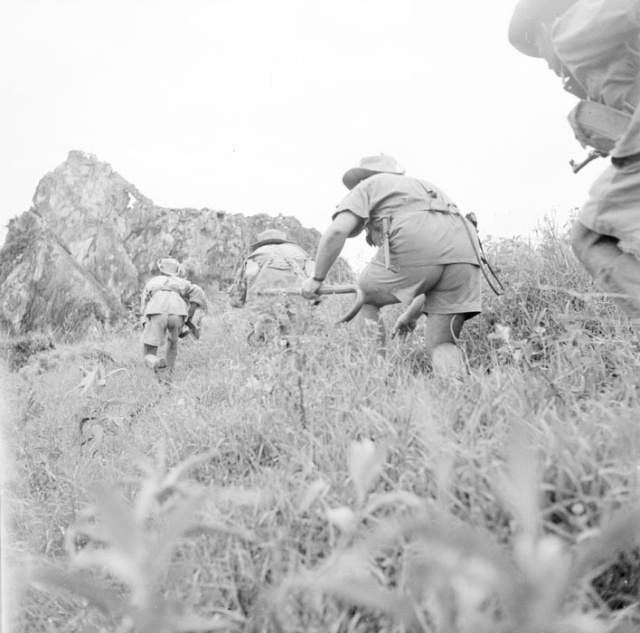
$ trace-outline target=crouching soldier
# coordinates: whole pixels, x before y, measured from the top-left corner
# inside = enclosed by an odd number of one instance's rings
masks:
[[[595,281],[628,316],[637,328],[640,324],[640,260],[636,255],[640,241],[640,22],[640,3],[636,0],[520,0],[514,10],[508,32],[510,43],[525,55],[543,59],[554,73],[560,77],[563,88],[580,99],[568,117],[576,136],[583,146],[593,148],[586,160],[574,167],[575,172],[595,156],[611,156],[610,163],[595,181],[572,230],[571,240],[575,255]]]
[[[157,265],[160,275],[154,277],[147,282],[142,293],[141,302],[141,310],[144,329],[142,337],[144,360],[146,366],[155,371],[166,368],[170,378],[178,352],[178,341],[184,325],[190,321],[198,308],[206,309],[206,299],[202,288],[179,276],[181,267],[179,262],[172,258],[165,258],[158,261]],[[158,348],[165,343],[165,353],[163,358],[157,356]]]
[[[369,321],[375,324],[379,343],[384,345],[386,334],[379,310],[384,306],[401,303],[407,306],[407,310],[394,327],[394,332],[402,333],[411,330],[421,313],[427,316],[426,345],[434,370],[447,373],[464,369],[464,357],[456,342],[465,321],[481,312],[481,277],[479,248],[475,226],[461,215],[453,201],[443,192],[427,181],[407,176],[403,168],[390,156],[381,155],[362,158],[358,165],[344,173],[343,184],[351,191],[337,206],[332,223],[322,237],[318,248],[314,273],[303,285],[303,296],[313,300],[348,238],[357,236],[365,229],[368,243],[379,248],[373,259],[361,274],[358,283],[364,292],[365,298],[356,323],[363,329]]]
[[[256,242],[250,245],[251,250],[236,275],[236,280],[231,292],[234,306],[241,307],[246,305],[249,309],[252,329],[249,335],[250,340],[265,342],[280,337],[281,341],[291,333],[292,327],[303,327],[308,306],[294,296],[287,295],[284,291],[300,288],[303,281],[311,275],[314,265],[314,261],[305,250],[293,242],[288,241],[285,233],[275,229],[269,229],[259,234]],[[260,293],[267,289],[271,291],[283,290],[282,295]]]

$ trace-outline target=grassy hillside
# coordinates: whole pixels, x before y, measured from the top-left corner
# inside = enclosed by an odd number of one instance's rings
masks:
[[[3,428],[5,450],[11,454],[3,489],[5,589],[11,588],[5,608],[14,632],[307,631],[552,632],[637,631],[640,567],[638,540],[640,418],[638,340],[618,310],[597,292],[574,259],[563,236],[550,225],[543,228],[536,246],[513,240],[487,245],[509,292],[499,299],[486,292],[486,313],[467,324],[461,342],[469,361],[469,376],[451,381],[431,375],[418,331],[405,341],[391,340],[384,359],[349,326],[332,325],[349,300],[331,297],[309,314],[310,326],[288,345],[251,345],[246,339],[246,315],[220,302],[208,317],[202,339],[182,344],[173,385],[160,384],[141,362],[138,331],[131,326],[103,340],[39,351],[19,370],[5,376],[8,415]],[[31,352],[7,347],[16,366]],[[389,324],[398,310],[385,312]]]

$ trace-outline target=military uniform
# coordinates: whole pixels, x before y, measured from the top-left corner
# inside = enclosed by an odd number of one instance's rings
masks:
[[[363,229],[367,231],[369,241],[376,246],[382,246],[384,241],[382,218],[388,217],[389,263],[385,262],[384,248],[379,248],[373,259],[360,276],[358,283],[366,292],[391,294],[402,304],[409,304],[415,296],[427,290],[424,312],[442,314],[466,313],[470,316],[481,312],[481,289],[475,229],[460,215],[454,202],[443,192],[430,183],[403,175],[387,173],[379,173],[362,180],[338,205],[333,217],[344,211],[349,211],[362,219],[361,227],[351,237],[358,235]],[[431,285],[424,281],[438,277]]]
[[[178,276],[180,269],[179,261],[170,258],[166,258],[158,262],[158,267],[163,274],[154,277],[146,283],[141,296],[141,311],[144,330],[142,336],[145,364],[155,370],[166,367],[171,372],[175,363],[180,332],[191,312],[198,306],[206,308],[206,296],[200,287]],[[157,348],[166,343],[165,358],[157,358]]]
[[[303,330],[310,313],[306,302],[290,294],[274,295],[261,295],[261,290],[294,290],[299,288],[303,280],[309,276],[313,269],[313,260],[304,249],[292,242],[287,241],[285,232],[274,229],[270,229],[258,235],[258,241],[251,245],[252,251],[245,261],[239,275],[239,283],[244,289],[239,305],[246,305],[252,330],[249,336],[250,340],[263,341],[270,341],[288,336],[291,332]]]
[[[525,54],[544,58],[552,69],[563,78],[565,88],[582,99],[609,107],[628,118],[618,138],[614,139],[606,152],[611,156],[611,163],[593,184],[572,233],[572,245],[577,256],[597,282],[632,319],[640,321],[640,261],[620,248],[619,242],[624,241],[636,249],[640,246],[640,112],[637,106],[640,101],[640,4],[635,0],[578,0],[557,2],[553,0],[521,0],[513,14],[509,29],[509,37],[512,44]],[[574,120],[577,138],[582,138],[581,131]]]

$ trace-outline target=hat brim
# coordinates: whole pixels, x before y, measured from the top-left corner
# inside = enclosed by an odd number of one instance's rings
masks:
[[[384,173],[399,175],[403,175],[404,172],[389,171],[381,170],[375,170],[358,167],[354,167],[345,172],[342,179],[343,184],[350,190],[352,189],[363,180],[373,175]]]
[[[272,238],[263,240],[250,244],[250,249],[254,250],[259,247],[265,245],[273,244],[277,244],[292,243],[289,241],[284,239],[276,238]]]
[[[550,25],[576,3],[576,0],[520,0],[513,13],[508,28],[508,39],[512,46],[525,55],[537,58],[541,57],[536,41],[536,32],[540,27],[540,23],[546,23]]]
[[[163,274],[170,276],[175,277],[179,276],[180,270],[173,272],[167,270],[162,266],[161,262],[158,262],[157,266],[160,272]]]
[[[528,56],[537,58],[541,56],[535,41],[535,18],[523,11],[516,10],[513,15],[509,25],[508,34],[509,43],[520,52]]]

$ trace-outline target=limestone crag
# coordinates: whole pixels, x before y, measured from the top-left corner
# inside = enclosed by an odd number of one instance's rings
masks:
[[[107,164],[84,152],[71,151],[66,161],[41,179],[34,195],[32,208],[10,222],[4,247],[0,251],[0,323],[13,335],[47,327],[59,333],[82,336],[94,329],[114,324],[128,309],[137,305],[142,285],[154,274],[157,259],[172,255],[184,263],[190,280],[203,286],[209,295],[230,284],[238,267],[258,233],[268,228],[279,228],[313,255],[320,237],[318,230],[304,228],[294,217],[246,216],[210,209],[170,209],[156,206]]]
[[[124,312],[124,308],[115,295],[106,290],[92,274],[79,264],[68,250],[51,231],[37,214],[29,211],[22,214],[12,225],[11,238],[1,253],[0,284],[0,318],[11,334],[54,329],[60,333],[71,332],[79,338],[104,330],[105,325],[114,325]]]

